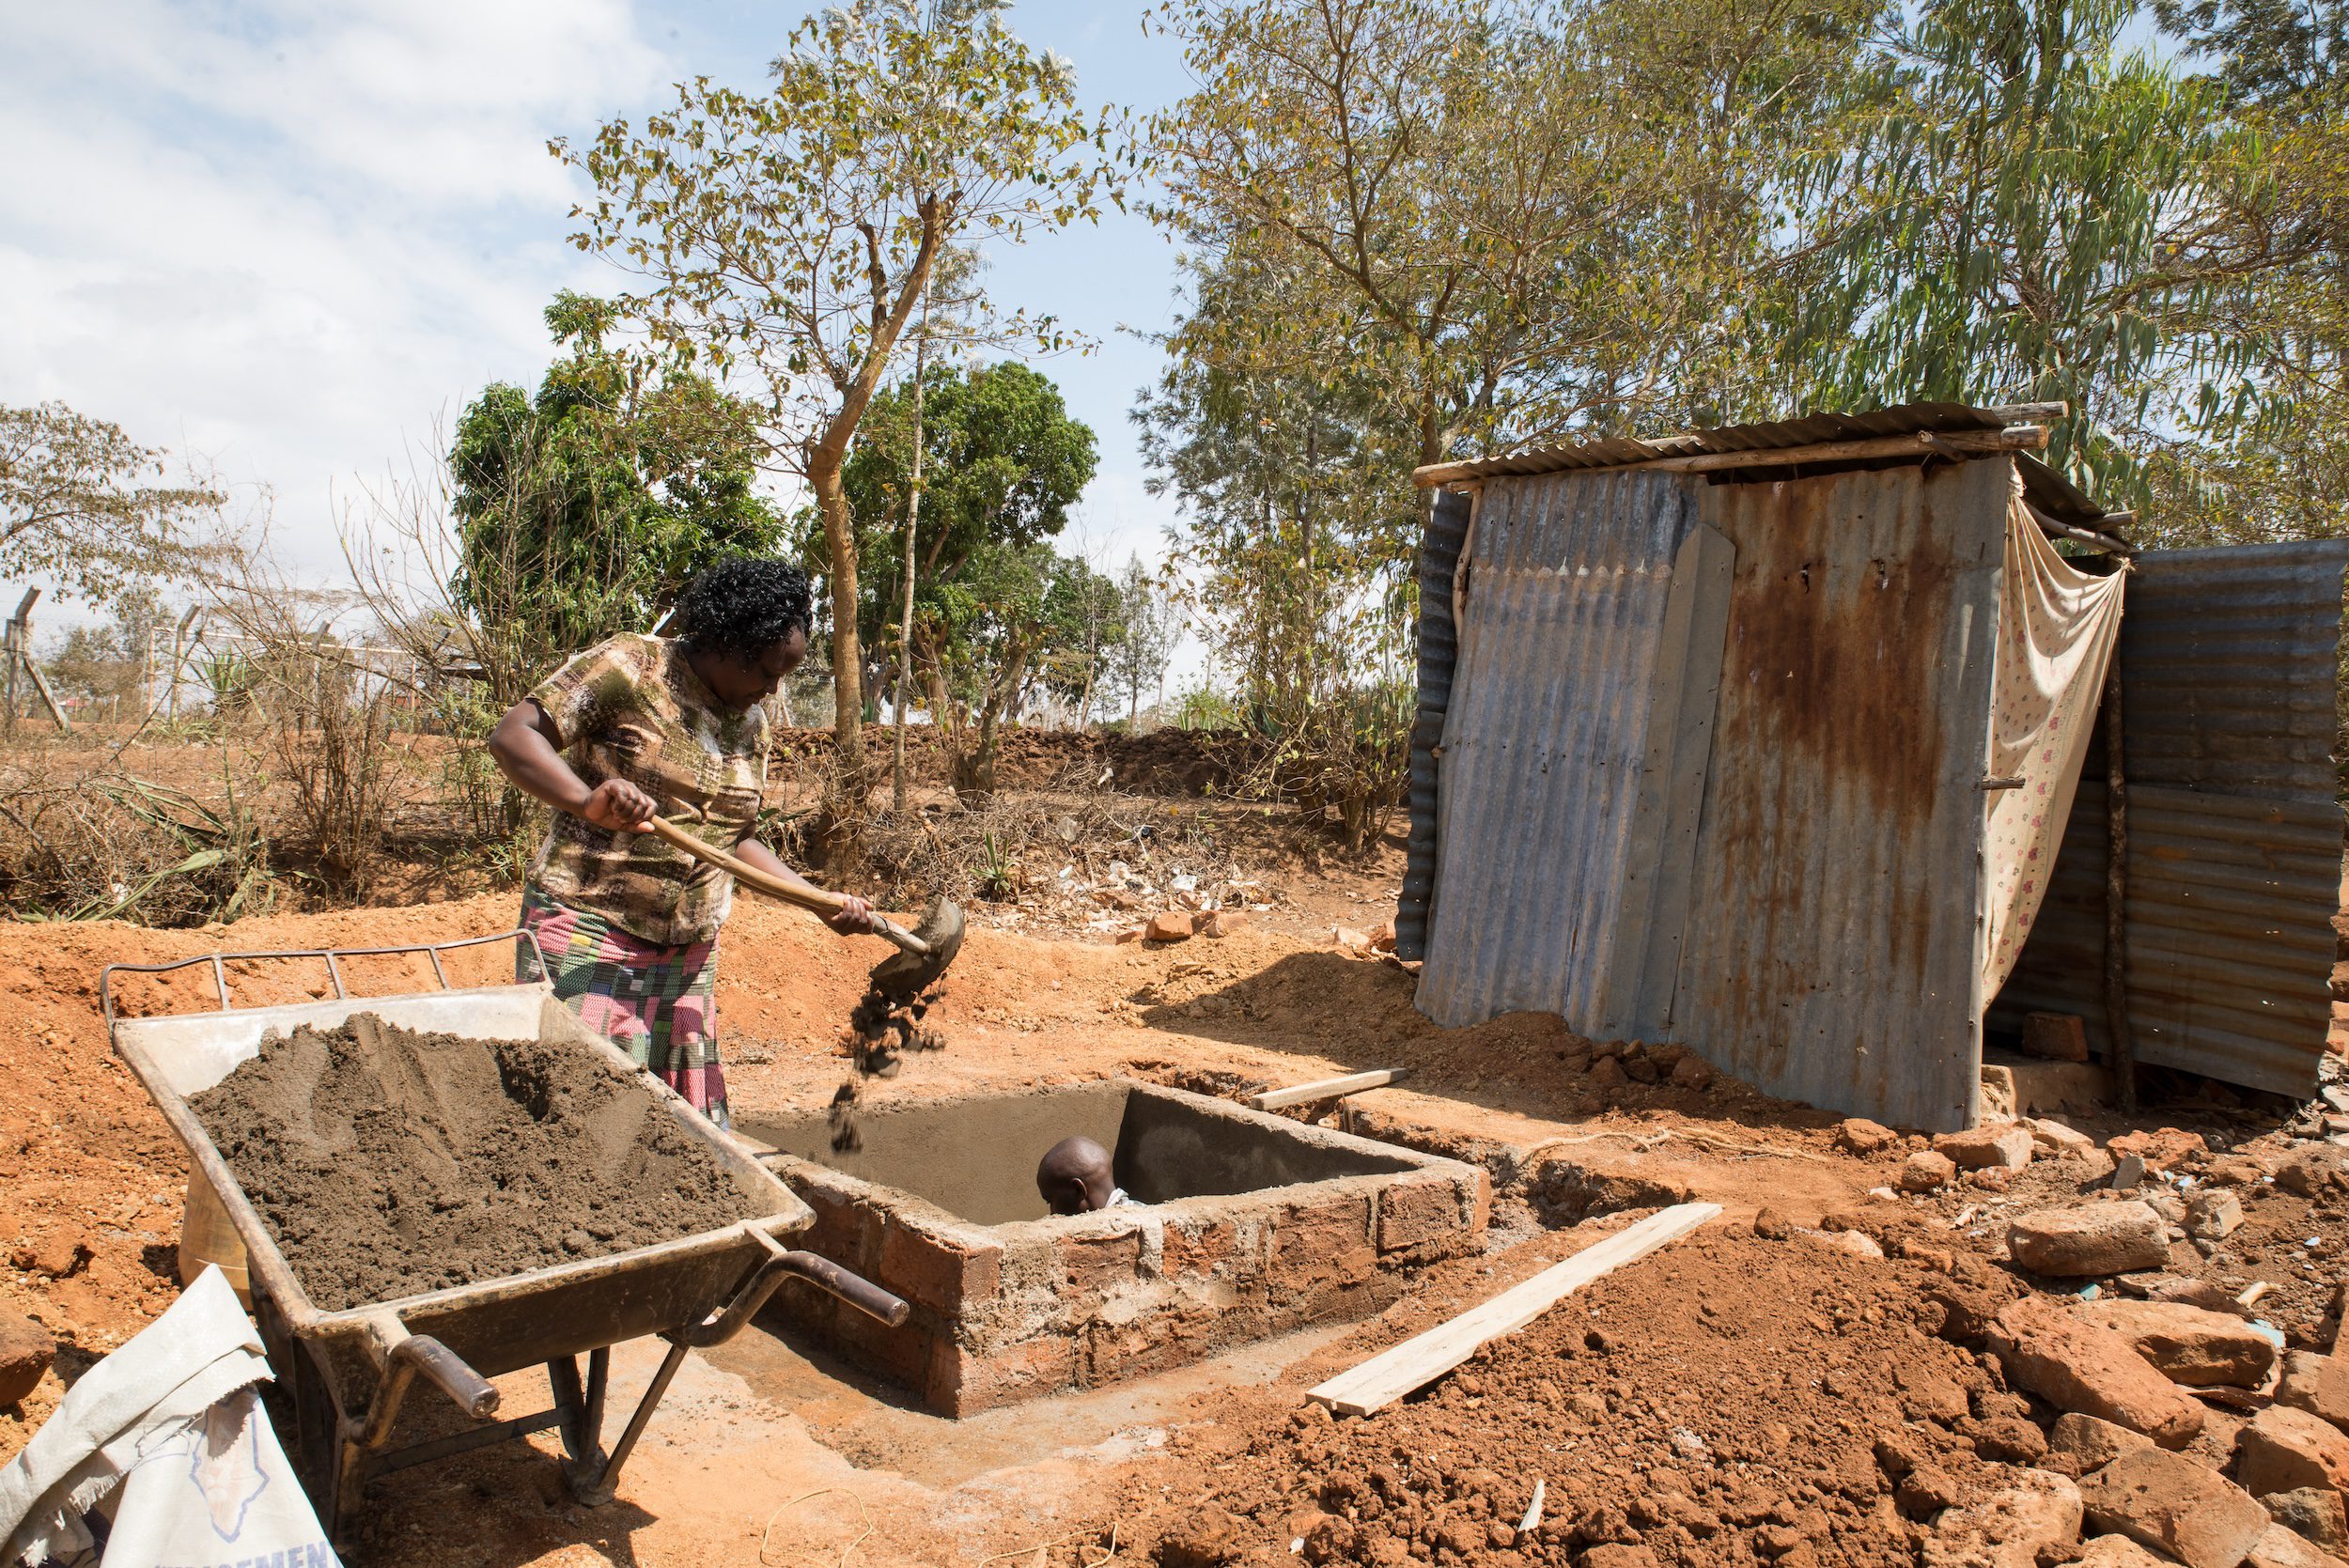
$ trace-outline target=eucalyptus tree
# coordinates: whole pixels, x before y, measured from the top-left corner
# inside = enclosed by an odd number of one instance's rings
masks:
[[[2146,491],[2141,454],[2249,392],[2255,354],[2244,335],[2211,329],[2231,293],[2270,263],[2229,215],[2230,138],[2218,90],[2123,42],[2136,8],[2127,0],[1931,0],[1886,43],[1875,79],[1875,95],[1820,162],[1804,192],[1810,272],[1784,348],[1790,377],[1816,404],[1847,407],[1917,399],[1989,403],[2067,400],[2073,415],[2056,427],[2049,459],[2115,505],[2134,505]]]
[[[1118,195],[1126,151],[1112,145],[1112,116],[1081,110],[1069,63],[1020,41],[988,0],[862,0],[826,10],[795,28],[764,92],[746,92],[697,78],[679,85],[674,104],[637,122],[614,120],[581,147],[553,142],[555,155],[588,177],[595,192],[574,210],[579,248],[614,259],[644,282],[623,303],[646,331],[650,351],[691,358],[759,402],[771,455],[811,492],[825,538],[841,793],[852,808],[864,795],[859,546],[841,475],[861,421],[906,336],[926,286],[951,247],[1013,241],[1094,217]],[[1069,341],[1053,317],[995,311],[974,297],[968,311],[977,335],[1050,350]]]

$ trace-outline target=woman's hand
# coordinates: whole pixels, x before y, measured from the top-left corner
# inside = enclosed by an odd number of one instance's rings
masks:
[[[658,810],[657,803],[646,791],[624,780],[613,777],[597,785],[578,807],[576,814],[595,826],[614,831],[651,832],[651,819]]]
[[[875,930],[873,907],[868,900],[855,895],[844,895],[842,907],[837,912],[826,918],[826,924],[839,935],[871,934]]]

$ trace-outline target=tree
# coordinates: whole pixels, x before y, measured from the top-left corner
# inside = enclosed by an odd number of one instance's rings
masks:
[[[76,412],[59,401],[23,407],[0,406],[0,577],[50,579],[68,595],[101,600],[130,581],[176,575],[194,568],[203,559],[202,550],[184,536],[189,525],[226,504],[226,494],[206,485],[163,485],[165,451],[137,444],[117,426]]]
[[[1088,594],[1089,568],[1081,560],[1056,555],[1047,544],[988,543],[976,550],[957,573],[932,585],[915,623],[913,665],[923,677],[927,704],[942,737],[957,792],[973,802],[992,794],[1002,725],[1016,717],[1021,694],[1039,667],[1073,650],[1083,623],[1068,612]]]
[[[2152,464],[2155,536],[2167,543],[2201,544],[2299,538],[2349,532],[2349,78],[2341,70],[2349,11],[2339,0],[2288,7],[2259,0],[2163,0],[2155,7],[2163,26],[2222,98],[2230,119],[2227,177],[2216,191],[2230,235],[2243,253],[2272,263],[2225,297],[2208,326],[2246,344],[2256,365],[2246,396],[2219,402],[2187,440],[2168,444]]]
[[[1009,361],[966,372],[952,368],[929,373],[920,404],[926,469],[914,546],[917,614],[926,586],[952,579],[990,546],[1019,549],[1058,536],[1097,468],[1097,441],[1091,427],[1068,416],[1060,392],[1048,378],[1023,365]],[[858,551],[870,569],[858,614],[860,638],[879,647],[898,606],[904,555],[902,524],[912,488],[916,394],[910,384],[880,393],[867,413],[862,440],[844,469],[843,486],[857,525]]]
[[[1118,159],[1108,150],[1109,120],[1079,112],[1068,63],[1015,39],[988,0],[859,0],[801,23],[771,68],[771,89],[756,96],[696,79],[680,86],[675,105],[642,123],[610,122],[583,149],[553,142],[556,155],[589,177],[597,194],[577,210],[577,245],[633,269],[649,287],[624,303],[658,351],[686,354],[757,392],[768,449],[812,491],[826,544],[841,792],[859,802],[863,795],[861,556],[842,475],[853,441],[940,259],[952,245],[1008,241],[1093,217],[1118,191]],[[1067,341],[1051,318],[995,314],[975,295],[967,311],[975,336],[1057,349]]]
[[[2252,362],[2244,337],[2206,330],[2228,292],[2269,262],[2238,243],[2223,218],[2226,139],[2218,95],[2147,54],[2121,47],[2135,8],[2125,0],[1932,0],[1885,49],[1875,102],[1858,117],[1848,140],[1825,151],[1809,193],[1818,251],[1786,350],[1790,372],[1820,406],[1855,407],[1910,400],[2069,401],[2072,417],[2056,427],[2050,460],[2113,505],[2136,505],[2146,492],[2139,453],[2233,397]]]
[[[1140,698],[1143,691],[1159,690],[1183,627],[1176,608],[1138,557],[1133,557],[1118,579],[1120,636],[1108,645],[1108,667],[1112,679],[1127,692],[1129,730],[1138,724]]]
[[[1219,308],[1187,317],[1169,340],[1174,353],[1233,374],[1375,385],[1415,433],[1416,462],[1547,438],[1593,420],[1614,424],[1720,396],[1719,362],[1748,317],[1731,302],[1752,291],[1778,217],[1768,200],[1772,181],[1853,52],[1870,0],[1770,0],[1752,6],[1678,0],[1549,8],[1478,0],[1174,0],[1159,13],[1182,43],[1200,89],[1150,123],[1169,194],[1158,212],[1230,287]]]
[[[655,376],[603,343],[614,317],[607,303],[566,291],[545,311],[550,329],[570,353],[552,364],[534,396],[510,384],[493,384],[465,409],[456,427],[450,455],[459,567],[451,596],[473,622],[475,637],[512,644],[491,665],[540,674],[557,659],[623,629],[649,629],[687,579],[723,554],[770,552],[784,537],[783,520],[753,490],[759,451],[754,411],[695,374],[676,367]]]
[[[1081,728],[1092,721],[1097,688],[1104,658],[1128,636],[1123,594],[1115,582],[1093,569],[1090,563],[1076,557],[1064,557],[1046,596],[1045,615],[1053,629],[1053,651],[1043,662],[1039,676],[1046,689],[1073,705]]]

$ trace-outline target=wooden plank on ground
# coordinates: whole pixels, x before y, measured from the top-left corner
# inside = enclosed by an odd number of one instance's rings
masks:
[[[1485,1343],[1522,1327],[1582,1286],[1652,1252],[1705,1223],[1721,1212],[1719,1203],[1693,1203],[1671,1206],[1596,1244],[1447,1322],[1402,1343],[1313,1389],[1308,1396],[1343,1415],[1367,1415],[1406,1395],[1466,1361]]]
[[[1408,1075],[1409,1068],[1396,1068],[1369,1071],[1269,1091],[1250,1096],[1246,1103],[1255,1110],[1268,1110],[1322,1100],[1343,1097],[1396,1082]]]

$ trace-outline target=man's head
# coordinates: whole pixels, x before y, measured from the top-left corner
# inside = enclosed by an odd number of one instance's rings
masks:
[[[1081,1137],[1068,1137],[1053,1146],[1040,1161],[1036,1174],[1037,1189],[1053,1215],[1073,1215],[1101,1209],[1108,1204],[1115,1188],[1110,1154],[1095,1141]]]
[[[811,594],[805,574],[786,561],[736,555],[721,561],[695,576],[677,603],[677,629],[695,671],[723,704],[745,712],[764,700],[804,658],[811,622]]]

